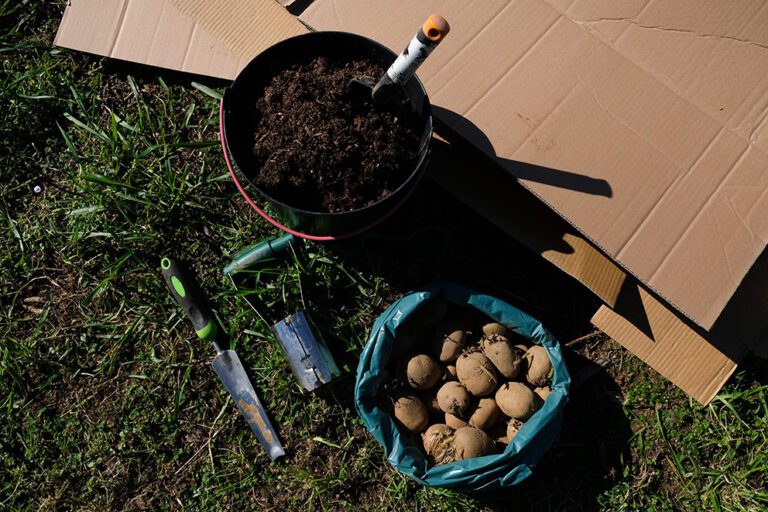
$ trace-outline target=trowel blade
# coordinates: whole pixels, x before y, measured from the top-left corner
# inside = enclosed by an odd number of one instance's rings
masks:
[[[285,452],[269,419],[263,406],[258,398],[241,362],[235,351],[226,350],[219,353],[212,362],[212,366],[234,400],[243,416],[262,445],[266,450],[272,460],[284,455]]]

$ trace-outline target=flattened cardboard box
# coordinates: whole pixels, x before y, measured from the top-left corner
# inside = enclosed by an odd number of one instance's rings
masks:
[[[764,1],[712,2],[647,0],[615,2],[588,0],[487,0],[468,4],[465,0],[420,1],[418,7],[404,1],[315,0],[301,17],[317,30],[339,29],[364,34],[397,50],[428,11],[439,10],[452,24],[452,33],[419,71],[433,102],[447,111],[437,113],[452,129],[493,158],[624,267],[705,329],[710,329],[750,268],[764,249],[768,235],[768,41],[768,10]]]
[[[692,2],[679,2],[674,10],[651,2],[599,5],[595,2],[488,1],[478,6],[455,1],[421,2],[416,10],[403,2],[317,1],[302,16],[317,29],[339,28],[368,35],[398,49],[429,11],[437,8],[451,20],[454,32],[420,71],[436,107],[436,116],[493,158],[633,272],[668,297],[700,325],[711,326],[764,245],[764,143],[766,58],[761,38],[765,10],[749,5],[729,6],[727,22],[710,23],[717,7],[710,5],[691,17]],[[57,38],[57,44],[111,56],[230,79],[247,58],[279,39],[304,31],[299,22],[271,0],[211,1],[169,1],[107,0],[72,0]],[[614,307],[625,275],[599,252],[580,247],[590,258],[550,258],[586,284]],[[81,11],[78,22],[77,9],[110,11],[100,17],[110,22],[84,37]],[[167,29],[159,19],[173,19],[173,27],[189,25],[189,37],[157,37]],[[734,77],[733,58],[743,63],[750,56],[744,80]],[[190,55],[207,55],[209,63],[197,65]],[[133,12],[145,23],[129,24]],[[719,352],[724,362],[739,359]],[[162,56],[175,54],[177,59],[169,63]],[[671,379],[680,386],[685,375]],[[145,22],[154,27],[149,38]]]

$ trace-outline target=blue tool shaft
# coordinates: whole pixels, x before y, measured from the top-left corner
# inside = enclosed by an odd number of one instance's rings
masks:
[[[235,351],[227,350],[219,353],[212,363],[214,369],[237,405],[240,411],[259,441],[267,451],[272,461],[286,454],[269,419],[262,404],[258,398],[241,362]]]

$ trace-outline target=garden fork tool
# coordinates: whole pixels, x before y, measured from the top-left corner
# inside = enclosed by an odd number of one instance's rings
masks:
[[[302,387],[309,392],[341,375],[327,346],[314,325],[307,311],[301,278],[299,273],[299,287],[304,310],[289,316],[272,325],[260,312],[249,295],[245,293],[240,294],[262,321],[271,328],[294,374]],[[245,249],[236,255],[224,268],[224,272],[231,280],[236,290],[238,289],[234,274],[245,271],[261,260],[278,256],[288,248],[292,250],[295,258],[294,237],[290,234],[286,234],[278,238],[264,241],[254,246]]]
[[[285,455],[284,450],[262,404],[256,394],[254,389],[236,352],[232,350],[223,350],[218,342],[222,339],[217,323],[213,318],[208,309],[204,294],[191,274],[177,262],[170,258],[164,257],[161,261],[162,274],[176,302],[182,307],[193,325],[199,338],[212,343],[217,353],[212,363],[213,368],[232,397],[246,421],[272,460]]]

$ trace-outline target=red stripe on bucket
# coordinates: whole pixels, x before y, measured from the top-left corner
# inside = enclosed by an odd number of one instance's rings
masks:
[[[237,188],[246,201],[257,213],[274,226],[286,232],[298,237],[314,241],[332,241],[344,239],[352,237],[372,228],[386,219],[396,211],[410,196],[416,188],[424,173],[422,171],[414,182],[411,188],[398,203],[394,205],[392,209],[370,224],[359,229],[346,234],[333,236],[321,236],[302,233],[282,224],[271,217],[253,201],[239,180],[230,159],[226,145],[223,124],[223,117],[224,107],[223,99],[220,103],[220,138],[226,164],[230,174]]]

